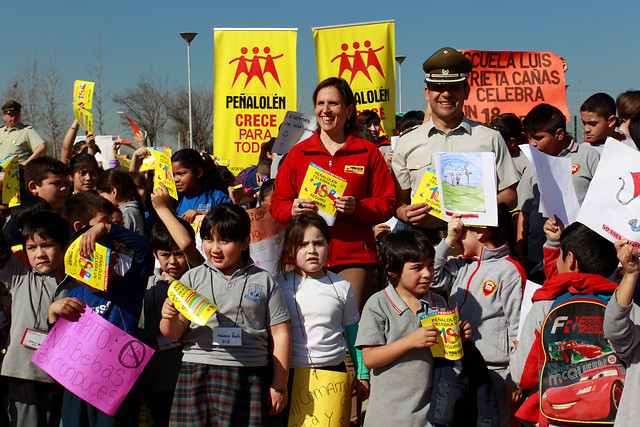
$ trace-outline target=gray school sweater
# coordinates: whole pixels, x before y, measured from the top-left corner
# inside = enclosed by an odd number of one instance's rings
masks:
[[[2,366],[1,374],[5,376],[49,383],[55,382],[49,375],[30,361],[35,350],[20,344],[27,328],[48,332],[48,309],[53,301],[66,297],[70,290],[78,286],[76,280],[67,275],[58,285],[55,276],[41,274],[27,265],[13,254],[5,241],[0,238],[0,279],[7,287],[12,294],[12,314],[9,345]]]
[[[618,303],[614,292],[606,308],[603,328],[606,337],[610,342],[614,350],[626,365],[627,369],[624,388],[617,414],[615,421],[615,426],[628,426],[637,425],[640,420],[640,406],[637,402],[640,395],[640,307],[633,303],[628,306],[622,306]]]
[[[461,319],[465,319],[470,323],[472,330],[471,340],[482,354],[490,369],[506,368],[514,348],[512,341],[517,336],[523,290],[526,280],[523,269],[515,260],[511,259],[508,247],[505,245],[495,249],[483,248],[479,257],[448,257],[453,248],[443,240],[436,246],[435,267],[435,278],[430,288],[436,290],[450,290],[449,308],[458,307]]]

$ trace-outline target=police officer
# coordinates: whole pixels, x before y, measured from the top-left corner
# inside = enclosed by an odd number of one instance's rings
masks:
[[[471,62],[455,49],[446,47],[437,51],[422,64],[425,72],[425,97],[428,102],[432,113],[430,119],[414,130],[401,137],[398,142],[393,156],[392,167],[396,177],[396,217],[406,223],[433,231],[446,229],[446,223],[428,214],[430,207],[425,203],[410,204],[428,167],[435,169],[433,152],[494,152],[496,156],[498,203],[505,202],[510,209],[515,208],[517,200],[516,187],[519,178],[504,140],[499,133],[465,117],[463,113],[464,102],[470,93],[468,78],[472,68]],[[433,239],[438,234],[429,233]]]
[[[3,118],[7,125],[0,127],[0,160],[4,159],[9,156],[17,154],[22,165],[26,164],[31,160],[45,154],[46,150],[46,145],[43,140],[32,127],[21,123],[21,104],[14,100],[10,100],[2,106]]]

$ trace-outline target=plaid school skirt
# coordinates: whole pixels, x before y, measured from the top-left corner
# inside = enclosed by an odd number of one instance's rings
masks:
[[[222,366],[183,362],[176,386],[170,417],[170,427],[207,426],[225,427],[238,426],[282,426],[282,415],[269,416],[269,390],[273,371],[268,367],[244,367]]]

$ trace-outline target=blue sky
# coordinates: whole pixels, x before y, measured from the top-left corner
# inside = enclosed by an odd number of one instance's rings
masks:
[[[168,77],[171,85],[187,85],[186,44],[178,34],[182,31],[194,31],[200,33],[191,44],[192,82],[193,87],[213,87],[213,28],[265,27],[298,28],[298,97],[302,102],[302,111],[311,112],[311,94],[317,82],[312,27],[394,19],[396,32],[396,54],[408,56],[402,66],[403,110],[424,108],[422,61],[443,45],[461,49],[489,50],[551,51],[565,58],[569,65],[565,81],[570,85],[567,95],[570,112],[574,115],[582,101],[591,94],[602,90],[614,96],[627,89],[640,89],[640,56],[637,52],[639,4],[634,2],[556,1],[541,0],[533,2],[499,1],[471,2],[429,2],[425,0],[407,0],[403,2],[344,0],[315,2],[283,0],[271,2],[250,0],[222,1],[123,1],[97,2],[63,1],[59,2],[22,0],[4,6],[4,56],[0,64],[0,92],[4,91],[16,72],[16,64],[22,64],[31,55],[36,55],[43,67],[55,53],[57,65],[68,89],[70,102],[73,79],[89,79],[88,71],[101,33],[104,70],[103,82],[106,92],[113,92],[134,84],[140,74],[152,73],[161,78]],[[116,108],[109,105],[107,121],[108,128],[117,128]]]

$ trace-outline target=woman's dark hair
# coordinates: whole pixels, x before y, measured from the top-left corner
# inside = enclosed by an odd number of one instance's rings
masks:
[[[200,177],[200,182],[203,187],[210,190],[219,190],[226,194],[229,192],[222,182],[221,178],[216,165],[210,155],[206,153],[202,154],[193,149],[182,149],[173,154],[171,161],[179,164],[183,167],[189,169],[195,173],[200,169],[203,171],[201,179]]]
[[[210,239],[214,232],[222,238],[234,241],[243,242],[249,238],[251,229],[251,221],[249,216],[243,208],[237,205],[229,203],[222,203],[213,207],[205,216],[202,221],[200,231],[200,235],[203,240]],[[249,254],[248,247],[243,253],[243,257],[247,258]]]
[[[295,264],[295,255],[298,248],[304,240],[304,236],[306,229],[310,226],[317,227],[329,244],[331,239],[330,229],[323,218],[315,213],[302,213],[297,215],[292,216],[287,223],[285,231],[284,238],[278,265],[278,270],[284,274],[289,270],[288,267]]]
[[[331,77],[324,80],[317,85],[312,96],[313,104],[315,105],[317,100],[317,96],[320,90],[331,86],[336,88],[341,94],[346,106],[354,105],[354,110],[349,118],[348,116],[345,126],[345,134],[350,134],[356,123],[356,103],[354,95],[348,83],[344,79],[336,77]]]
[[[374,144],[377,144],[377,142],[370,130],[363,125],[357,123],[354,127],[351,134],[359,138],[364,139]]]
[[[378,122],[379,124],[381,121],[380,116],[374,111],[370,110],[366,110],[364,111],[363,111],[359,114],[358,115],[356,119],[357,124],[359,124],[365,126],[369,123],[373,122],[374,120]]]
[[[116,188],[118,192],[118,201],[124,202],[131,201],[135,201],[140,202],[135,182],[128,172],[114,168],[100,173],[97,180],[96,189],[99,192],[110,192],[112,188]]]
[[[414,230],[400,230],[400,231],[389,233],[382,239],[381,246],[381,260],[388,279],[394,286],[398,283],[388,273],[392,272],[400,276],[403,270],[405,262],[418,262],[435,257],[435,251],[433,245],[422,231]]]
[[[77,172],[85,168],[95,168],[96,171],[99,171],[99,167],[95,157],[87,153],[82,152],[82,153],[75,155],[70,159],[69,164],[69,171],[72,176]]]

